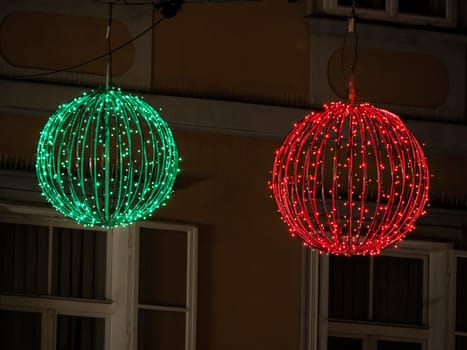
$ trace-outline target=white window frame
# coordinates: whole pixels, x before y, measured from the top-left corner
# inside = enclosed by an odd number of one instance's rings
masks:
[[[130,308],[129,313],[130,327],[132,335],[129,341],[129,349],[137,349],[138,333],[138,310],[145,310],[164,311],[181,313],[185,313],[185,350],[196,350],[197,292],[197,272],[198,250],[198,231],[196,227],[188,225],[154,222],[145,221],[137,223],[130,228],[130,264],[132,271],[129,285],[132,286],[129,291]],[[185,232],[187,235],[187,241],[186,286],[186,294],[185,307],[177,307],[162,305],[147,305],[139,303],[139,258],[140,232],[141,228],[157,229],[170,231]]]
[[[68,298],[52,296],[42,296],[4,295],[0,295],[0,309],[13,311],[41,313],[41,350],[56,349],[56,324],[58,315],[98,318],[103,318],[105,322],[105,350],[112,350],[110,338],[110,320],[115,308],[111,299],[112,275],[112,256],[113,236],[110,230],[98,228],[84,228],[68,220],[57,218],[56,213],[52,210],[9,205],[10,213],[0,213],[0,222],[45,226],[49,228],[48,237],[49,249],[48,256],[47,293],[51,295],[52,285],[52,261],[53,227],[75,228],[106,232],[106,269],[105,300]]]
[[[448,349],[455,349],[455,340],[456,336],[467,336],[467,332],[456,331],[456,311],[457,313],[456,305],[457,295],[456,291],[457,275],[457,258],[463,258],[467,259],[467,251],[455,250],[451,253],[452,257],[452,267],[450,283],[450,309],[454,311],[448,321],[448,331],[451,336],[449,337],[450,341]]]
[[[446,0],[446,17],[440,17],[420,15],[400,13],[398,10],[399,0],[386,0],[386,6],[384,10],[376,10],[358,7],[358,0],[356,12],[358,17],[364,19],[388,21],[416,25],[430,25],[442,27],[455,27],[456,25],[457,5],[456,0]],[[351,11],[349,6],[338,5],[338,0],[314,0],[318,2],[318,7],[323,13],[341,16],[349,16]]]
[[[328,292],[329,256],[310,251],[309,248],[305,248],[304,258],[302,300],[302,350],[327,350],[327,336],[336,336],[363,339],[363,350],[374,350],[377,340],[409,341],[422,342],[422,350],[430,350],[447,349],[446,344],[450,334],[449,329],[446,324],[452,317],[448,304],[452,301],[450,284],[451,258],[452,244],[436,242],[407,240],[400,243],[398,248],[388,248],[380,255],[422,258],[429,264],[424,264],[424,307],[423,316],[424,326],[416,327],[346,321],[329,320],[328,313]]]
[[[165,307],[158,308],[168,311],[184,312],[186,316],[185,333],[185,350],[196,350],[197,272],[197,243],[198,231],[196,227],[187,225],[155,222],[139,222],[126,227],[119,227],[109,230],[93,227],[85,228],[63,217],[51,208],[35,207],[13,204],[0,204],[0,221],[13,223],[49,226],[49,280],[51,275],[51,266],[50,262],[52,251],[51,227],[76,228],[103,231],[107,231],[107,242],[105,300],[75,299],[71,298],[55,297],[11,295],[0,295],[0,309],[24,312],[36,312],[41,314],[41,350],[56,349],[57,315],[75,316],[101,318],[105,318],[105,350],[137,350],[137,313],[139,245],[139,237],[138,233],[141,227],[180,231],[187,232],[187,275],[186,308],[175,310]],[[52,284],[50,279],[47,284],[50,292]]]

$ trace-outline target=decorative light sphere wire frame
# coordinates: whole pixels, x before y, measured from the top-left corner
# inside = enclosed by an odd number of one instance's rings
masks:
[[[282,219],[288,226],[291,234],[300,236],[305,244],[327,253],[339,255],[356,255],[377,254],[383,249],[398,242],[415,229],[415,223],[424,210],[428,197],[430,176],[426,159],[421,145],[397,115],[366,103],[358,104],[348,104],[341,102],[335,102],[324,106],[323,112],[309,114],[291,130],[276,153],[270,185]]]
[[[109,228],[116,226],[129,224],[139,219],[144,219],[165,202],[170,196],[179,168],[179,155],[174,138],[168,125],[156,110],[142,99],[113,88],[106,88],[86,93],[61,106],[50,118],[41,133],[36,153],[36,173],[44,196],[60,213],[85,225],[96,225]]]

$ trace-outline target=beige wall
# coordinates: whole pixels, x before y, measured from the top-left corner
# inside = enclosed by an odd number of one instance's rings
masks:
[[[180,14],[160,25],[154,32],[153,61],[153,91],[206,97],[237,99],[277,104],[309,105],[309,31],[306,19],[306,1],[291,3],[280,0],[264,0],[266,1],[203,3],[186,4]]]
[[[0,30],[0,45],[2,57],[11,65],[17,67],[51,70],[60,69],[77,65],[101,55],[105,55],[108,50],[106,40],[106,29],[108,22],[105,18],[24,11],[20,11],[9,14],[1,23]],[[134,44],[130,44],[112,56],[113,75],[120,75],[126,72],[133,64],[134,54]],[[112,26],[112,47],[114,48],[132,39],[125,25],[120,20],[114,20]],[[101,75],[106,75],[106,57],[92,63],[73,69],[73,71]]]
[[[373,103],[378,103],[435,109],[443,105],[446,101],[450,88],[448,70],[436,57],[426,54],[400,51],[396,51],[359,47],[358,56],[355,72],[356,87],[359,98],[363,101],[369,101]],[[350,65],[355,59],[353,49],[348,48],[343,52],[341,48],[335,51],[328,62],[328,75],[329,83],[334,93],[342,99],[347,99],[347,80],[350,76]]]
[[[300,283],[301,245],[298,239],[289,238],[286,227],[281,223],[267,185],[276,147],[280,141],[175,130],[175,136],[183,159],[182,170],[175,194],[166,207],[155,213],[154,220],[185,222],[199,226],[198,350],[275,350],[298,349],[300,341]],[[309,31],[306,19],[306,1],[290,3],[284,0],[262,0],[264,1],[187,4],[177,17],[166,21],[154,31],[152,73],[152,91],[157,92],[206,97],[244,100],[272,104],[308,105],[310,100],[310,66]],[[33,157],[38,134],[48,117],[8,115],[0,115],[0,153],[11,153]],[[433,175],[433,191],[435,196],[467,194],[467,161],[465,155],[452,156],[428,155]],[[43,67],[58,68],[70,63],[68,57],[51,55]],[[79,50],[82,58],[93,52]],[[443,85],[440,102],[447,88]],[[418,99],[421,91],[412,91]],[[405,92],[400,98],[409,98]]]

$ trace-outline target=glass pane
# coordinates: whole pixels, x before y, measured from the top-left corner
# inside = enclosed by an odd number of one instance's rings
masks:
[[[385,10],[386,6],[386,0],[359,0],[356,2],[357,6],[357,12],[359,8],[374,9],[381,10]],[[353,1],[351,0],[338,0],[338,5],[341,6],[352,6]]]
[[[467,349],[467,336],[456,336],[455,339],[455,350],[463,350]]]
[[[466,332],[467,330],[467,272],[467,258],[459,257],[457,259],[456,293],[456,331],[461,331]]]
[[[138,312],[138,349],[141,350],[151,349],[164,350],[185,350],[185,313],[181,312],[171,312],[147,310],[140,309]]]
[[[72,316],[59,315],[57,318],[57,327],[56,350],[104,350],[105,340],[105,320],[102,318],[95,318]]]
[[[429,16],[442,17],[446,16],[446,0],[399,0],[399,12],[402,13]]]
[[[422,343],[412,342],[392,341],[382,340],[378,340],[377,345],[377,350],[395,350],[393,349],[402,350],[422,350]]]
[[[374,257],[374,279],[373,320],[376,321],[389,323],[412,324],[420,325],[424,322],[422,321],[423,301],[423,259],[404,258],[381,256]]]
[[[140,236],[139,290],[139,303],[149,305],[181,306],[185,306],[186,301],[186,275],[187,253],[187,232],[162,230],[142,228]]]
[[[348,257],[338,256],[330,256],[329,295],[329,317],[335,319],[356,320],[363,321],[368,320],[369,292],[369,257],[357,256]]]
[[[60,228],[54,228],[53,249],[52,295],[64,297],[95,299],[105,299],[106,265],[106,232],[76,229]]]
[[[0,292],[21,293],[41,295],[47,294],[48,232],[48,227],[18,224],[4,223],[0,223]]]
[[[332,336],[328,337],[328,345],[327,349],[330,350],[361,350],[362,348],[362,343],[363,345],[362,339],[351,338],[335,337],[330,337]]]
[[[41,313],[0,310],[0,349],[9,350],[41,350]]]

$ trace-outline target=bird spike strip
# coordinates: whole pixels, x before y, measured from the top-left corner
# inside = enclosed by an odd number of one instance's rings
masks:
[[[309,114],[291,130],[276,153],[270,185],[282,219],[288,226],[291,234],[300,236],[305,244],[328,254],[343,255],[369,255],[379,254],[381,250],[398,242],[415,229],[415,223],[424,210],[428,197],[430,175],[426,159],[420,144],[397,115],[368,104],[350,104],[335,102],[324,106],[323,112]]]
[[[177,147],[171,131],[166,122],[154,108],[140,98],[123,92],[118,89],[111,88],[96,90],[78,97],[63,105],[51,116],[41,133],[36,153],[36,173],[44,196],[62,214],[90,227],[95,225],[107,228],[129,224],[139,219],[144,219],[163,204],[170,196],[179,168],[179,159]]]

